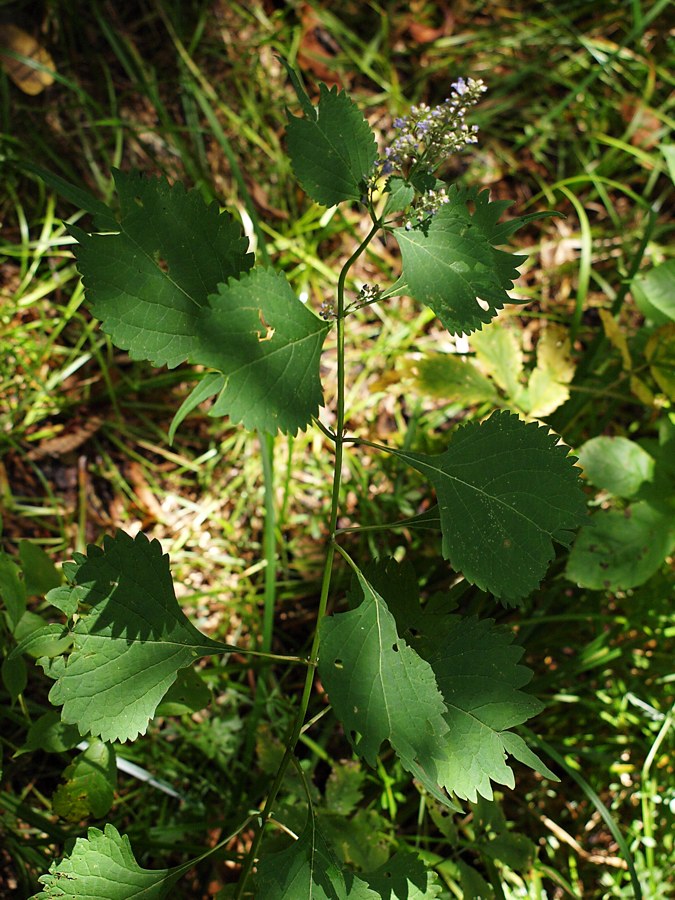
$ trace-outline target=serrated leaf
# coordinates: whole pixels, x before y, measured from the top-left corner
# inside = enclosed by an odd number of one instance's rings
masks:
[[[624,510],[612,509],[596,511],[592,516],[590,524],[580,530],[569,557],[565,575],[573,582],[580,586],[597,590],[629,589],[641,585],[658,570],[665,558],[675,548],[675,520],[672,515],[666,515],[646,502],[639,502],[628,507]]]
[[[445,707],[430,666],[413,651],[397,632],[395,620],[383,599],[361,574],[357,574],[363,600],[357,609],[324,618],[320,627],[320,647],[319,672],[335,711],[357,751],[371,765],[375,765],[382,741],[388,740],[407,767],[417,758],[428,758],[448,730],[443,718]]]
[[[450,736],[436,762],[435,776],[438,783],[461,798],[475,800],[478,794],[491,800],[493,795],[491,781],[513,788],[514,774],[506,761],[509,739],[514,736],[508,730],[537,715],[544,707],[538,699],[520,690],[531,680],[532,672],[519,663],[524,650],[513,642],[513,634],[495,627],[493,621],[447,616],[443,627],[436,616],[426,624],[423,616],[418,625],[421,631],[420,652],[430,662],[448,710],[445,716]]]
[[[199,348],[191,357],[192,361],[217,369],[224,374],[225,384],[209,413],[213,416],[225,415],[251,429],[294,434],[307,426],[323,401],[319,372],[321,350],[329,325],[318,318],[295,296],[283,274],[263,269],[258,269],[237,281],[232,279],[209,298],[210,305],[201,312],[197,329]]]
[[[176,600],[167,557],[156,540],[151,542],[141,533],[134,539],[120,531],[114,538],[105,537],[103,549],[90,545],[87,556],[76,557],[77,568],[68,570],[83,590],[83,601],[89,608],[79,618],[72,631],[74,646],[49,695],[54,705],[63,705],[62,718],[64,722],[77,725],[83,735],[89,733],[106,741],[127,741],[144,732],[159,703],[174,682],[178,671],[203,656],[231,651],[234,647],[211,640],[199,632],[185,617]]]
[[[436,874],[426,867],[422,861],[411,853],[399,852],[392,857],[375,872],[362,875],[365,881],[381,900],[397,900],[401,898],[408,900],[431,900],[440,896],[442,892]]]
[[[392,452],[429,478],[436,491],[441,518],[444,557],[472,583],[508,602],[523,598],[538,586],[554,553],[553,542],[569,545],[574,531],[586,518],[586,500],[579,484],[580,471],[557,436],[534,423],[525,424],[509,412],[496,412],[482,424],[470,423],[457,430],[449,447],[444,453],[432,456],[397,450]]]
[[[93,827],[88,829],[87,838],[77,838],[70,856],[50,866],[49,873],[38,878],[44,889],[29,900],[83,900],[130,900],[142,897],[146,900],[161,900],[168,895],[178,875],[169,869],[153,870],[142,869],[135,860],[128,838],[122,835],[109,823],[103,831]]]
[[[156,179],[115,171],[115,180],[120,202],[120,213],[114,234],[88,234],[77,228],[70,229],[80,244],[76,251],[77,263],[93,313],[118,347],[129,351],[131,358],[149,360],[153,365],[174,367],[188,358],[195,348],[195,335],[200,311],[219,284],[248,270],[253,263],[253,256],[247,252],[247,242],[238,223],[228,213],[221,213],[216,202],[207,205],[196,190],[187,191],[181,183],[171,186],[162,178]]]
[[[360,199],[364,191],[363,181],[373,168],[377,155],[377,149],[374,135],[359,109],[345,93],[321,84],[319,102],[313,116],[302,118],[288,114],[287,138],[288,151],[295,174],[306,193],[315,201],[325,206],[332,206],[343,201]]]
[[[475,801],[477,794],[492,798],[492,781],[513,787],[514,777],[505,759],[515,746],[519,760],[543,765],[527,747],[529,757],[519,751],[523,741],[509,731],[543,709],[540,701],[520,690],[531,678],[531,671],[518,664],[524,650],[512,644],[513,635],[495,627],[492,621],[424,613],[420,608],[418,591],[409,569],[388,560],[368,568],[366,575],[358,574],[358,586],[363,598],[361,605],[350,612],[338,614],[322,622],[319,671],[335,712],[358,750],[372,766],[383,739],[389,741],[404,765],[439,801],[452,806],[444,792]]]
[[[94,739],[84,751],[79,754],[63,772],[62,779],[52,798],[52,808],[57,815],[71,822],[77,822],[90,816],[100,818],[106,815],[112,806],[117,778],[117,770],[115,753],[113,747],[98,740]]]
[[[578,459],[588,480],[597,487],[608,491],[618,497],[631,497],[637,493],[645,482],[651,481],[654,476],[655,460],[638,444],[624,437],[598,436],[584,443],[578,450]]]
[[[450,199],[429,222],[409,229],[398,228],[393,231],[401,249],[403,266],[402,275],[411,296],[431,307],[450,333],[469,333],[477,330],[490,321],[509,299],[508,292],[518,274],[517,268],[526,259],[496,248],[495,244],[501,243],[522,224],[522,220],[515,220],[500,226],[496,221],[509,203],[504,201],[491,202],[487,191],[468,190],[452,186],[448,192]],[[468,204],[475,208],[470,212]]]
[[[543,706],[538,699],[523,692],[522,688],[531,681],[532,672],[520,664],[523,648],[513,644],[513,633],[495,626],[493,621],[427,612],[420,607],[419,591],[412,567],[387,559],[367,567],[367,580],[385,599],[396,620],[398,633],[409,642],[411,649],[429,664],[446,708],[443,717],[448,727],[447,733],[427,747],[425,755],[418,754],[418,769],[410,768],[438,800],[448,805],[445,795],[434,784],[461,798],[475,801],[478,795],[492,799],[492,781],[513,787],[515,777],[506,761],[507,754],[557,780],[519,736],[510,730],[540,712]]]
[[[360,878],[342,870],[334,854],[318,828],[310,810],[306,826],[298,840],[285,850],[263,856],[258,864],[257,895],[269,900],[349,900],[377,900],[378,894],[370,890]]]

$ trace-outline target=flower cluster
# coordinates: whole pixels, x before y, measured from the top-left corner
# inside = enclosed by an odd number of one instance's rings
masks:
[[[405,221],[405,229],[410,231],[414,224],[421,224],[430,217],[434,215],[444,204],[448,203],[450,199],[444,187],[439,190],[430,190],[423,194],[413,211],[413,218]]]
[[[327,321],[333,320],[337,318],[334,302],[333,301],[323,300],[320,306],[319,313],[321,318]]]
[[[370,304],[378,301],[383,291],[381,287],[376,285],[364,284],[359,293],[357,302],[359,306],[369,305]]]
[[[397,171],[403,171],[420,162],[427,171],[433,171],[448,155],[476,142],[477,126],[468,126],[464,120],[468,109],[476,104],[486,87],[481,79],[460,78],[451,85],[451,94],[443,103],[432,108],[425,104],[412,107],[409,115],[394,120],[394,127],[400,132],[392,144],[385,149],[385,157],[376,163],[375,178]]]

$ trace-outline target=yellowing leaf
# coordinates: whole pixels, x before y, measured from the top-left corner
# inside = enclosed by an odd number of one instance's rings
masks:
[[[566,329],[557,325],[549,324],[542,332],[537,345],[537,364],[530,377],[527,390],[521,400],[520,406],[533,417],[540,418],[551,414],[569,398],[569,390],[567,386],[574,376],[575,366],[571,356],[571,345]]]
[[[620,353],[622,358],[624,370],[630,371],[632,367],[631,359],[626,337],[621,329],[619,324],[608,310],[600,309],[598,311],[607,338],[610,342]]]
[[[0,24],[0,63],[11,79],[24,93],[33,96],[37,95],[53,83],[54,79],[47,69],[55,70],[54,62],[49,52],[30,35],[22,29],[12,24]],[[29,62],[25,62],[10,55],[6,51],[26,58]]]
[[[466,405],[485,402],[498,403],[499,396],[493,383],[477,369],[473,362],[458,354],[434,353],[425,357],[417,363],[417,386],[428,396],[458,401]]]
[[[474,334],[470,340],[476,353],[476,357],[483,369],[505,392],[511,400],[516,401],[523,388],[519,381],[523,371],[523,355],[516,336],[508,326],[501,322],[496,323]]]
[[[675,400],[675,322],[670,322],[658,328],[652,333],[646,345],[645,354],[650,366],[651,373],[660,388],[671,400]]]

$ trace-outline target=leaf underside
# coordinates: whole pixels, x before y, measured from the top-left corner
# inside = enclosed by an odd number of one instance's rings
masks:
[[[554,554],[553,541],[568,547],[575,529],[586,520],[586,503],[579,481],[580,471],[557,436],[535,423],[524,423],[517,416],[505,411],[495,413],[483,423],[469,423],[457,430],[449,447],[444,453],[433,456],[402,451],[392,451],[428,478],[436,490],[443,537],[443,555],[467,580],[508,603],[512,603],[526,596],[538,586]]]
[[[325,619],[321,626],[320,674],[335,711],[357,751],[372,765],[383,741],[388,740],[403,764],[439,800],[453,807],[449,794],[474,801],[478,794],[492,799],[491,781],[513,787],[513,772],[506,762],[507,753],[552,775],[515,733],[508,731],[541,711],[542,703],[520,690],[531,679],[531,672],[519,664],[523,649],[512,644],[512,635],[494,626],[493,621],[423,613],[415,583],[409,569],[391,561],[375,564],[358,577],[358,607]]]
[[[176,600],[167,557],[163,555],[159,541],[149,541],[142,533],[133,539],[121,531],[113,538],[105,537],[103,549],[90,545],[87,556],[78,554],[68,572],[79,587],[81,602],[87,605],[72,631],[73,651],[52,672],[57,679],[50,692],[50,700],[56,705],[62,705],[62,722],[77,725],[81,734],[91,734],[109,742],[132,740],[145,731],[159,703],[174,682],[180,669],[190,665],[200,656],[228,652],[234,648],[209,639],[195,628],[184,615]]]
[[[168,895],[177,877],[169,869],[149,870],[139,867],[133,855],[128,838],[122,835],[111,825],[107,824],[102,832],[99,828],[88,828],[87,838],[77,838],[70,856],[51,866],[48,874],[38,878],[44,888],[30,900],[55,900],[59,898],[77,900],[128,900],[142,897],[146,900],[161,900]]]

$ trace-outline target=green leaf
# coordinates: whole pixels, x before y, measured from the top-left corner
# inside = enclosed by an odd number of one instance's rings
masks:
[[[382,741],[388,740],[407,768],[417,757],[425,759],[433,753],[447,731],[443,716],[445,707],[430,666],[413,651],[397,632],[395,619],[380,595],[359,572],[357,578],[364,598],[357,609],[323,618],[320,628],[320,647],[319,672],[334,709],[356,750],[374,767]]]
[[[658,327],[650,336],[645,347],[645,357],[650,367],[650,371],[659,387],[671,401],[675,401],[675,321]]]
[[[388,195],[383,213],[384,216],[405,210],[413,201],[415,194],[415,189],[413,185],[400,176],[393,176],[388,179],[385,190]]]
[[[631,291],[638,307],[643,314],[657,325],[661,325],[675,321],[675,259],[671,259],[647,271],[638,273],[631,283]]]
[[[16,657],[21,654],[27,654],[36,659],[42,657],[52,658],[61,655],[70,647],[72,640],[66,627],[59,624],[53,623],[32,629],[19,641],[16,647],[12,650],[11,657]]]
[[[348,816],[354,812],[363,794],[363,783],[365,779],[365,774],[358,761],[346,760],[335,764],[326,783],[325,794],[325,801],[328,811],[343,817]]]
[[[195,349],[197,327],[200,311],[219,284],[248,270],[253,263],[253,255],[246,252],[247,241],[239,225],[229,214],[220,212],[216,202],[207,205],[196,190],[187,191],[181,183],[171,186],[163,179],[146,178],[136,173],[114,172],[120,203],[120,214],[116,234],[87,234],[76,227],[70,230],[80,244],[75,254],[92,311],[117,346],[128,351],[133,359],[149,360],[155,365],[173,367],[186,360]]]
[[[16,628],[26,610],[26,591],[24,582],[21,576],[21,569],[10,555],[0,551],[0,597],[7,611],[12,630]]]
[[[418,388],[429,396],[461,402],[464,405],[486,403],[496,404],[499,400],[499,396],[492,382],[478,371],[473,363],[458,354],[434,353],[426,356],[416,363]]]
[[[507,752],[555,778],[531,751],[521,752],[524,741],[508,730],[540,712],[543,704],[520,689],[531,680],[531,671],[518,664],[524,650],[512,644],[513,634],[495,627],[492,621],[424,613],[419,605],[419,593],[411,569],[388,560],[369,567],[365,574],[357,573],[357,584],[363,600],[357,609],[325,619],[321,626],[319,671],[333,708],[359,753],[372,765],[383,740],[388,740],[407,769],[440,801],[451,806],[444,791],[475,801],[477,794],[492,798],[491,780],[513,787],[513,772],[505,762]]]
[[[213,372],[205,374],[179,408],[172,419],[168,432],[169,444],[173,443],[177,429],[184,420],[198,405],[221,391],[225,384],[225,377],[220,373]]]
[[[579,586],[598,590],[628,589],[641,585],[659,569],[665,558],[675,546],[675,520],[644,501],[629,506],[624,510],[612,509],[595,511],[589,525],[581,529],[570,554],[565,575]]]
[[[328,810],[321,810],[319,819],[322,832],[332,847],[336,848],[342,861],[360,871],[369,871],[383,864],[389,857],[389,851],[391,824],[377,809],[361,807],[348,818],[337,813],[333,814]]]
[[[405,852],[398,852],[375,872],[362,875],[365,881],[381,900],[397,900],[401,898],[408,900],[431,900],[440,896],[442,892],[437,877],[434,872],[428,869],[420,859],[411,853]]]
[[[130,900],[141,897],[145,900],[160,900],[168,895],[178,875],[169,869],[149,870],[139,867],[133,855],[128,838],[122,835],[109,823],[103,831],[93,827],[88,829],[87,838],[78,838],[69,857],[51,865],[48,874],[38,878],[44,889],[29,900],[83,900]]]
[[[163,555],[159,541],[150,541],[141,533],[134,539],[119,531],[115,538],[105,537],[103,550],[90,545],[87,556],[78,554],[69,573],[83,590],[83,602],[90,607],[79,618],[72,631],[74,646],[49,695],[54,705],[63,705],[62,718],[65,723],[77,724],[82,735],[89,733],[106,741],[127,741],[144,732],[159,703],[176,679],[177,672],[202,656],[230,651],[235,648],[206,638],[187,619],[177,603],[170,574],[168,557]]]
[[[586,500],[579,484],[580,471],[557,436],[534,423],[525,424],[509,412],[496,412],[482,424],[470,423],[457,430],[449,447],[444,453],[434,456],[396,450],[392,452],[429,478],[436,490],[441,518],[444,557],[469,581],[510,603],[524,597],[538,586],[554,553],[553,540],[567,547],[574,531],[586,518]]]
[[[500,226],[496,221],[509,203],[504,201],[491,202],[487,191],[467,190],[452,186],[448,192],[450,199],[428,223],[410,229],[398,228],[393,232],[401,248],[403,268],[402,276],[412,297],[432,308],[446,329],[452,333],[473,332],[489,322],[510,298],[507,293],[518,274],[517,268],[526,259],[498,249],[493,245],[501,243],[523,223],[524,219],[517,219]],[[468,203],[475,207],[471,213]]]
[[[664,144],[662,143],[659,148],[666,161],[666,162],[671,180],[675,183],[675,144]]]
[[[194,668],[190,667],[179,671],[176,680],[164,696],[156,711],[156,715],[163,716],[175,716],[193,713],[205,708],[211,702],[211,693],[208,687]]]
[[[66,724],[62,722],[58,710],[49,710],[33,722],[29,728],[25,743],[18,753],[31,752],[39,749],[45,752],[58,753],[72,749],[80,742],[81,737],[76,726]]]
[[[114,749],[109,745],[95,739],[84,749],[63,772],[62,781],[53,795],[52,802],[53,811],[59,816],[71,822],[77,822],[90,816],[100,818],[106,815],[112,806],[117,778],[116,759]]]
[[[337,860],[317,826],[313,815],[310,810],[307,823],[300,838],[287,849],[277,853],[263,855],[258,865],[257,896],[270,900],[346,900],[377,900],[378,894],[368,889],[367,885],[359,878],[342,870]]]
[[[278,429],[291,434],[303,429],[318,412],[322,397],[319,369],[321,349],[329,327],[304,306],[295,296],[283,274],[263,269],[258,269],[239,280],[219,285],[218,292],[210,297],[210,306],[202,311],[198,324],[199,349],[191,357],[193,361],[219,370],[226,378],[225,384],[210,411],[211,416],[228,415],[233,422],[241,422],[248,428],[274,432]]]
[[[12,704],[15,703],[19,695],[25,690],[27,683],[27,668],[23,657],[10,655],[3,660],[1,669],[2,681],[10,697]]]
[[[42,596],[61,583],[61,578],[50,557],[38,544],[28,540],[23,540],[19,542],[19,555],[24,575],[26,593],[30,596]]]
[[[584,443],[578,450],[578,458],[586,476],[592,484],[618,497],[633,497],[643,484],[652,480],[654,473],[655,460],[635,442],[623,437],[598,436]]]
[[[94,226],[97,231],[117,231],[117,222],[111,209],[101,201],[94,197],[86,191],[71,184],[59,176],[30,162],[24,162],[22,166],[40,177],[42,181],[78,208],[92,214]]]
[[[315,201],[325,206],[332,206],[343,201],[360,199],[365,190],[364,179],[371,171],[377,157],[377,149],[374,135],[359,109],[345,93],[321,84],[318,107],[302,119],[288,113],[287,140],[289,154],[296,177],[307,194]]]
[[[442,794],[433,790],[433,782],[464,799],[476,800],[477,794],[492,799],[491,780],[513,787],[513,774],[505,761],[506,753],[553,779],[558,779],[527,746],[520,736],[508,730],[522,723],[542,710],[542,703],[521,690],[531,679],[532,671],[519,664],[524,649],[513,643],[513,633],[494,626],[493,621],[428,612],[420,607],[419,590],[412,566],[388,559],[369,566],[365,573],[373,588],[383,596],[396,620],[398,633],[410,643],[411,648],[430,664],[446,708],[444,718],[448,726],[448,733],[428,758],[419,760],[421,770],[415,773],[436,798],[447,804]]]

